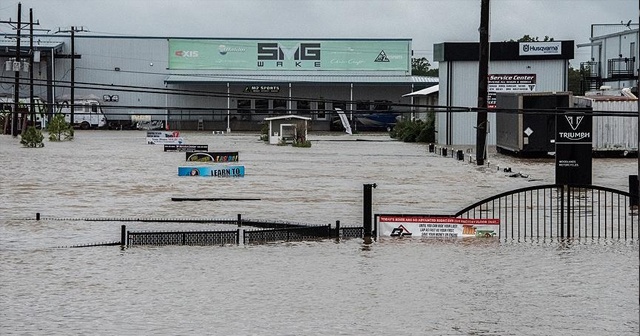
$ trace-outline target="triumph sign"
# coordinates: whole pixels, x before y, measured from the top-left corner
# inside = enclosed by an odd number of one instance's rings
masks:
[[[556,160],[556,184],[571,185],[590,185],[592,182],[592,117],[590,113],[572,112],[556,116],[556,137],[555,144],[556,152],[555,156]]]
[[[520,42],[519,45],[519,56],[547,55],[561,55],[562,53],[561,42]]]

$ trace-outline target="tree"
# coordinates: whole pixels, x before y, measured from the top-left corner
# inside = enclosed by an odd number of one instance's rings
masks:
[[[570,67],[568,71],[568,90],[572,92],[574,96],[575,95],[583,95],[584,93],[582,86],[582,79],[584,74],[584,70],[578,70]]]
[[[49,140],[52,141],[73,140],[74,132],[70,124],[66,122],[63,114],[55,114],[52,119],[47,128],[49,133]]]
[[[546,35],[542,41],[539,40],[539,37],[533,37],[529,35],[524,35],[524,36],[517,40],[514,40],[512,39],[507,42],[549,42],[554,41],[554,38],[547,36]]]
[[[25,132],[21,134],[21,139],[20,143],[29,148],[35,148],[44,147],[44,143],[42,141],[44,137],[41,131],[36,129],[34,126],[29,126],[25,131]]]
[[[412,75],[425,76],[427,76],[427,74],[431,65],[425,56],[421,58],[413,58],[411,59],[412,65]]]

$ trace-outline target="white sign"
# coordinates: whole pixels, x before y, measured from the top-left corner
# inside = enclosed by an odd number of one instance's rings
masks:
[[[424,238],[448,238],[471,237],[495,237],[498,233],[500,219],[478,219],[449,217],[386,215],[379,217],[379,226],[380,236],[395,237]]]
[[[519,56],[545,55],[562,55],[561,42],[519,42]]]

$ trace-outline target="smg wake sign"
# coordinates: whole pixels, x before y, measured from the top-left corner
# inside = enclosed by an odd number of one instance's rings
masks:
[[[592,114],[583,112],[571,112],[556,117],[556,138],[555,142],[556,154],[555,153],[556,184],[571,185],[590,185],[592,182]]]
[[[291,46],[285,46],[283,43],[269,42],[264,43],[257,43],[257,67],[262,68],[266,66],[270,68],[321,68],[321,43],[298,43]]]

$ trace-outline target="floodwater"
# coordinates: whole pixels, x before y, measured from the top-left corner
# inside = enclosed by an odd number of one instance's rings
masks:
[[[120,221],[82,221],[87,218],[232,218],[265,219],[318,224],[362,225],[363,183],[377,183],[373,193],[373,213],[449,214],[490,195],[522,187],[554,183],[553,159],[517,159],[490,152],[489,164],[482,167],[427,152],[427,145],[396,142],[383,135],[311,134],[312,148],[269,145],[258,140],[258,134],[213,135],[205,132],[182,132],[188,144],[209,144],[209,151],[238,151],[247,176],[238,178],[178,177],[176,167],[186,164],[184,153],[164,152],[161,145],[147,145],[142,131],[78,131],[74,142],[46,143],[44,149],[22,149],[18,138],[0,135],[0,335],[371,335],[637,335],[639,331],[639,241],[602,240],[505,242],[492,239],[451,240],[385,239],[366,245],[361,239],[248,246],[202,247],[179,246],[126,248],[114,247],[69,248],[64,247],[120,240]],[[638,173],[638,159],[593,159],[593,184],[627,191],[628,175]],[[128,230],[220,229],[220,224],[127,223]],[[171,197],[259,198],[251,201],[172,202]],[[527,177],[513,177],[502,168],[508,168]],[[38,212],[44,220],[32,220]]]

